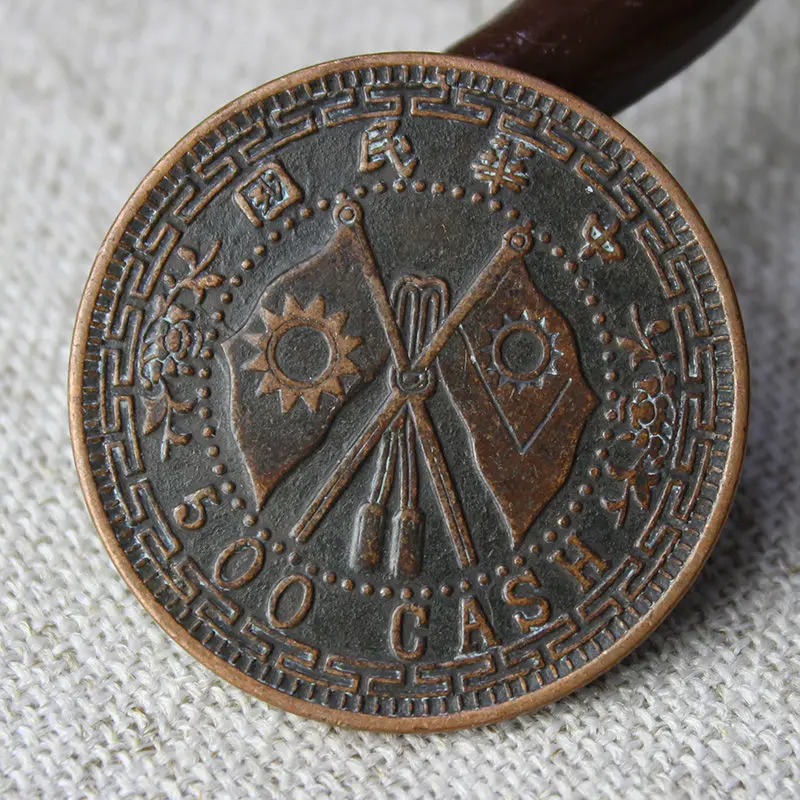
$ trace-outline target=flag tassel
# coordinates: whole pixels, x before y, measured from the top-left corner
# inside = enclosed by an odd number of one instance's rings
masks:
[[[419,574],[422,564],[424,515],[418,510],[418,477],[416,459],[416,438],[410,415],[406,414],[404,429],[400,443],[401,510],[393,518],[392,543],[392,563],[395,576],[401,578],[412,578]]]
[[[382,561],[386,527],[387,511],[386,506],[391,490],[398,454],[398,421],[382,437],[377,469],[374,477],[370,501],[362,505],[357,515],[350,562],[353,569],[373,571],[379,567]]]

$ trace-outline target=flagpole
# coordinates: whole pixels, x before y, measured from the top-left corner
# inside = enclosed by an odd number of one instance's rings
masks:
[[[425,407],[423,395],[408,395],[395,385],[392,391],[331,475],[302,518],[293,529],[291,535],[303,544],[309,539],[405,403],[409,402],[413,418],[423,446],[423,451],[459,562],[464,566],[476,563],[477,558],[440,444]],[[490,295],[497,279],[507,270],[513,258],[523,257],[532,247],[532,236],[530,225],[510,229],[505,235],[503,243],[488,266],[484,268],[464,295],[434,334],[430,342],[410,366],[409,370],[422,371],[430,367],[452,335],[477,304]],[[379,288],[373,286],[373,294],[381,311],[380,316],[390,341],[395,362],[409,364],[401,333],[374,261],[370,258],[364,272],[368,281],[377,280]],[[360,239],[365,252],[370,251],[360,223],[362,212],[359,204],[352,202],[342,204],[337,210],[337,220],[351,228]]]
[[[525,228],[515,228],[506,234],[504,242],[489,265],[479,274],[464,296],[459,301],[441,326],[433,336],[429,344],[411,365],[411,369],[420,371],[429,367],[455,331],[471,312],[478,303],[487,298],[495,287],[495,280],[507,270],[513,258],[522,256],[529,251],[532,245],[531,231]]]
[[[432,479],[434,487],[459,564],[463,568],[476,565],[477,557],[467,524],[456,493],[438,437],[425,405],[425,397],[415,396],[408,401],[414,423],[429,473]]]
[[[385,430],[391,423],[406,401],[406,397],[398,389],[394,389],[382,406],[365,427],[359,437],[340,463],[301,519],[293,529],[291,535],[300,542],[306,542],[311,537],[322,520],[347,486],[363,462],[380,440]]]

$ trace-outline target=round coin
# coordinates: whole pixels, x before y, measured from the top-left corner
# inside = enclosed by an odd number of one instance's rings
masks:
[[[547,703],[596,677],[644,639],[685,593],[712,548],[730,506],[743,456],[747,414],[747,361],[739,311],[723,262],[697,211],[664,167],[616,122],[554,86],[491,64],[442,55],[408,53],[360,57],[316,66],[262,86],[220,110],[181,140],[155,167],[124,207],[94,263],[75,327],[70,376],[70,415],[76,461],[90,512],[117,568],[158,623],[194,656],[236,685],[280,707],[327,722],[388,731],[440,730],[495,721]]]

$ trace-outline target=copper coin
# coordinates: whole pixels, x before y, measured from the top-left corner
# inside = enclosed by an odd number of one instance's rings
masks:
[[[594,678],[635,647],[666,615],[698,574],[729,510],[743,456],[747,411],[747,354],[736,300],[721,257],[693,205],[663,166],[617,123],[550,84],[486,63],[440,55],[398,54],[355,58],[316,66],[262,86],[223,108],[186,136],[157,164],[122,210],[94,263],[78,316],[70,372],[71,421],[76,460],[89,509],[117,568],[158,623],[194,656],[236,685],[280,707],[327,722],[387,731],[438,730],[485,723],[539,707]]]

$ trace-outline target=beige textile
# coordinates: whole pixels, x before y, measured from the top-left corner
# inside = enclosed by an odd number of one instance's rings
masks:
[[[177,647],[146,614],[111,566],[84,508],[70,454],[65,387],[69,342],[78,299],[95,251],[120,206],[145,172],[181,134],[232,97],[296,67],[356,52],[402,49],[440,49],[503,6],[505,0],[214,0],[0,0],[0,690],[0,798],[366,797],[787,798],[800,796],[800,220],[800,1],[763,0],[739,28],[700,62],[621,117],[624,123],[664,160],[692,196],[718,239],[739,291],[752,353],[753,407],[749,453],[738,498],[719,545],[696,586],[649,642],[596,683],[543,711],[480,730],[428,736],[389,736],[338,730],[272,709],[220,680]]]

